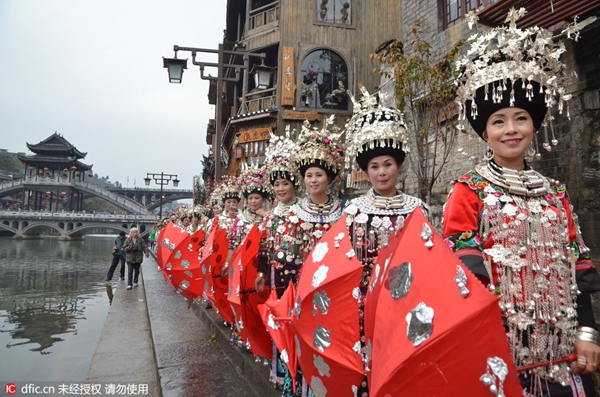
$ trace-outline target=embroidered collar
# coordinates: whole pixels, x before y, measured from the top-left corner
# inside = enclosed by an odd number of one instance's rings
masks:
[[[549,193],[550,187],[549,181],[539,173],[530,168],[520,171],[513,170],[508,168],[502,167],[491,161],[480,164],[475,168],[476,172],[494,184],[506,189],[509,193],[529,197],[536,197],[543,196]]]
[[[394,196],[390,197],[386,197],[376,194],[372,188],[364,195],[351,200],[351,204],[355,205],[361,213],[383,215],[402,215],[411,213],[418,207],[423,205],[423,202],[419,199],[415,197],[407,195],[401,192]],[[353,211],[350,205],[345,212]]]
[[[254,213],[247,209],[246,208],[243,212],[238,215],[238,216],[242,222],[252,224],[256,223],[260,223],[262,221],[263,217],[255,213]]]
[[[327,204],[321,205],[313,203],[312,202],[309,197],[305,197],[299,202],[293,205],[290,210],[292,212],[301,220],[305,222],[322,223],[331,223],[337,221],[341,216],[342,210],[340,201],[335,197],[330,199]]]
[[[275,216],[282,217],[286,217],[289,213],[292,206],[298,202],[297,198],[293,197],[295,198],[290,203],[286,204],[280,202],[273,210],[272,212]]]

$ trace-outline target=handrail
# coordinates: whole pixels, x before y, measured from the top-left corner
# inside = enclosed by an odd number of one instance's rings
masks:
[[[250,16],[251,15],[261,12],[261,11],[269,9],[279,5],[279,1],[275,2],[273,2],[257,8],[249,11]]]
[[[0,211],[0,219],[32,219],[55,220],[74,220],[97,221],[117,222],[118,221],[129,220],[147,222],[154,222],[158,221],[158,216],[153,214],[152,215],[144,214],[133,215],[135,214],[120,215],[104,213],[68,212],[54,212],[32,211],[23,210],[25,211]]]

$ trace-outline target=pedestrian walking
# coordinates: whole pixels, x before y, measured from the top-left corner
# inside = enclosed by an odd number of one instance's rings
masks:
[[[111,281],[115,270],[120,261],[121,264],[120,271],[120,280],[124,280],[125,268],[125,253],[122,248],[123,248],[123,244],[126,238],[126,235],[124,231],[121,231],[118,236],[114,241],[113,252],[112,251],[113,258],[108,272],[105,281]]]
[[[126,254],[126,259],[128,270],[127,289],[130,290],[133,286],[137,287],[138,283],[140,268],[144,254],[148,259],[149,255],[149,250],[145,241],[139,237],[139,231],[136,227],[130,229],[130,234],[123,244],[123,249]]]

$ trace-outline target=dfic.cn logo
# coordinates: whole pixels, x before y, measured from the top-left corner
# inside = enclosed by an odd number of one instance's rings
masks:
[[[13,383],[7,383],[4,388],[5,393],[9,395],[12,395],[16,393],[17,391],[17,386]]]

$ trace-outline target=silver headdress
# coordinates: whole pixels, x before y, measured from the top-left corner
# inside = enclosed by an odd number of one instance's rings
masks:
[[[551,118],[546,110],[556,106],[561,115],[566,106],[566,115],[569,119],[569,111],[567,103],[572,96],[566,91],[575,73],[568,71],[565,64],[560,61],[560,56],[565,50],[564,43],[556,42],[550,31],[539,27],[531,27],[523,30],[516,27],[516,20],[526,13],[525,9],[516,10],[512,8],[507,16],[508,27],[498,27],[472,36],[468,39],[469,49],[457,62],[456,67],[462,72],[455,82],[458,87],[456,102],[459,108],[458,129],[465,129],[467,121],[481,137],[488,117],[495,111],[505,107],[512,106],[523,108],[530,113],[537,131],[541,127],[546,127]],[[575,22],[567,27],[560,35],[577,40],[580,30],[583,26]],[[471,11],[467,16],[471,28],[477,19]],[[544,148],[550,150],[550,142],[546,128]],[[556,146],[557,142],[552,131],[552,144]]]
[[[403,163],[405,155],[409,150],[408,143],[408,133],[402,113],[397,110],[379,105],[376,95],[371,95],[361,86],[362,98],[358,101],[350,94],[353,104],[353,115],[346,125],[345,168],[351,171],[359,169],[366,170],[366,165],[371,158],[381,155],[391,155],[396,158],[399,164]]]
[[[267,172],[271,185],[278,179],[289,179],[295,186],[300,186],[300,177],[292,168],[292,157],[297,153],[297,146],[291,135],[297,131],[290,132],[290,126],[286,125],[285,136],[279,136],[272,133],[269,144],[265,154],[265,159],[264,166]]]

